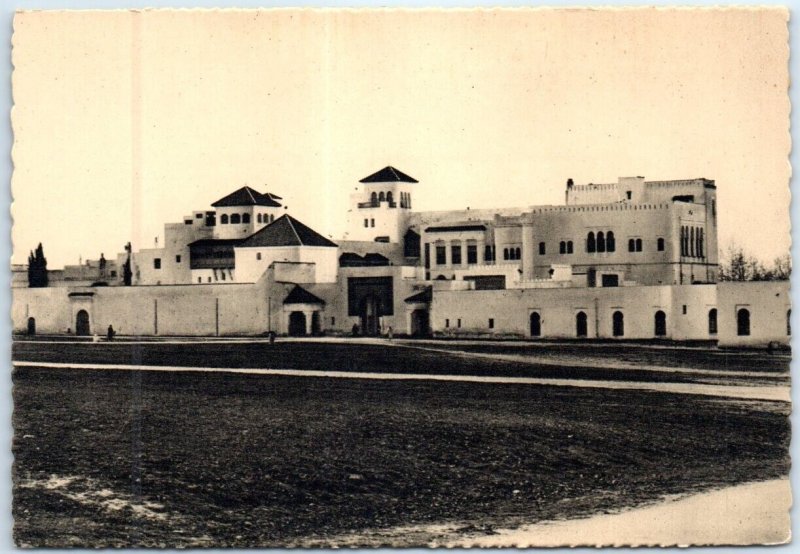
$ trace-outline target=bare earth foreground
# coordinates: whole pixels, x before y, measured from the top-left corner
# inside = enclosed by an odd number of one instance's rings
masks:
[[[250,341],[120,342],[106,345],[53,340],[15,343],[14,393],[14,511],[16,544],[37,547],[90,546],[317,546],[526,545],[615,543],[601,538],[604,529],[631,530],[624,543],[646,544],[779,542],[788,538],[787,489],[790,404],[780,400],[788,388],[788,355],[610,346],[351,341],[280,341],[274,345]],[[665,509],[688,515],[698,532],[679,538],[659,530]],[[748,520],[726,526],[714,518],[714,501]],[[257,374],[258,369],[306,370],[287,375]],[[531,379],[529,383],[503,382],[506,377]],[[470,380],[473,376],[492,377],[497,382]],[[413,381],[388,374],[415,374]],[[770,516],[758,506],[768,499]],[[761,391],[750,400],[745,391]],[[229,373],[249,368],[255,373]]]

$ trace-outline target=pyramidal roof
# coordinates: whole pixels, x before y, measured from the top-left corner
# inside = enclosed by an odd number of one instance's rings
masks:
[[[238,246],[243,248],[252,247],[308,246],[336,247],[337,245],[296,219],[287,214],[285,214],[260,230],[242,241]]]
[[[282,205],[276,200],[281,198],[269,193],[263,194],[255,190],[248,186],[244,186],[230,194],[218,200],[211,205],[215,207],[251,206],[254,205],[274,207],[279,207]]]
[[[284,300],[282,304],[325,304],[324,301],[310,292],[298,285],[296,285],[290,292]]]
[[[360,180],[361,183],[376,183],[397,182],[418,183],[417,180],[391,166],[388,166],[371,175]]]

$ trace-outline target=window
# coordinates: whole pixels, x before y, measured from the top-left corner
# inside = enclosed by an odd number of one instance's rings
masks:
[[[257,214],[257,223],[262,223],[262,214],[258,213],[260,214]]]
[[[386,195],[386,201],[391,204],[393,201],[393,196],[391,191],[388,191]]]
[[[635,252],[635,239],[631,238],[628,242],[628,251],[631,252]]]
[[[687,314],[687,309],[688,311],[687,305],[683,304],[685,305],[682,305],[682,314],[685,315]]]
[[[456,245],[451,245],[451,265],[461,265],[461,245],[460,244]]]
[[[561,241],[559,244],[559,253],[562,254],[566,254],[566,243],[565,241]]]
[[[183,222],[187,225],[192,225],[193,223],[194,222],[190,219],[187,219]]]
[[[477,244],[467,244],[467,264],[478,264],[477,257]]]
[[[446,247],[442,245],[436,245],[436,265],[446,265]]]
[[[269,216],[269,221],[272,222],[274,221],[274,214],[270,215]],[[266,220],[266,216],[265,214],[265,218]]]
[[[488,327],[489,329],[493,329],[494,327],[494,320],[493,318],[489,318],[488,323]]]
[[[637,238],[635,242],[636,253],[637,252],[641,252],[643,248],[642,238]]]
[[[513,259],[520,260],[521,258],[521,248],[518,247],[514,249],[515,258]]]
[[[159,270],[157,269],[161,269],[161,259],[159,258],[154,258],[154,269]]]
[[[203,218],[203,214],[201,213],[199,213],[195,215],[196,219],[201,219]]]
[[[708,313],[708,331],[710,335],[716,335],[718,331],[717,322],[717,309],[711,309]]]
[[[461,319],[459,319],[461,318],[457,319],[457,328],[461,328]]]
[[[364,219],[364,226],[366,229],[369,225],[369,221],[368,219]]]
[[[230,223],[233,224],[240,224],[241,222],[241,216],[238,214],[232,214],[230,217]]]
[[[592,253],[596,252],[596,244],[595,235],[593,232],[589,232],[587,237],[586,250],[588,253]]]
[[[449,329],[450,321],[449,319],[445,319],[445,327]]]
[[[207,282],[210,283],[211,283],[212,279],[210,275],[208,278],[207,276]]]
[[[601,231],[597,233],[597,252],[601,253],[606,251],[606,244],[605,237],[604,233]]]
[[[614,234],[612,231],[608,231],[606,237],[606,248],[607,252],[615,252],[615,239]]]
[[[654,333],[656,337],[661,337],[666,336],[666,315],[664,311],[659,310],[655,313],[654,322]]]
[[[198,277],[197,280],[198,284],[201,284],[202,282],[202,277]]]
[[[117,276],[117,272],[115,270],[111,270],[113,271],[110,271],[110,275],[112,278]]]
[[[331,326],[335,326],[336,321],[335,317],[331,317]]]
[[[505,260],[509,260],[509,250],[508,248],[504,248],[503,251],[503,259]]]
[[[379,199],[378,197],[379,202],[383,202],[386,200],[385,195],[385,194],[382,190],[379,194]]]
[[[612,318],[612,333],[614,337],[619,337],[624,336],[624,314],[620,311],[614,311]]]
[[[626,196],[628,200],[631,200],[632,198],[632,191],[626,191]]]
[[[538,246],[539,254],[540,255],[545,255],[546,253],[546,243],[544,242],[540,242]]]
[[[176,255],[175,258],[176,263],[181,263],[181,255]]]
[[[537,312],[532,312],[530,316],[530,335],[533,337],[537,337],[541,336],[541,323],[542,323],[540,314]]]
[[[227,224],[229,223],[229,219],[227,214],[223,214],[220,219],[222,225],[223,224]]]
[[[261,252],[257,252],[256,254],[256,258],[257,260],[261,260],[262,258],[262,254]]]
[[[249,213],[246,213],[242,214],[242,223],[245,224],[249,224],[250,222],[250,215]]]
[[[586,313],[581,311],[576,314],[576,337],[587,337],[588,333],[588,319]]]
[[[378,197],[376,192],[372,192],[371,195],[371,203],[374,207],[375,206],[378,204]]]
[[[698,245],[697,249],[698,253],[698,257],[704,257],[704,233],[703,229],[698,229]]]
[[[737,311],[737,336],[750,336],[750,313],[748,309],[742,308]]]
[[[495,255],[494,247],[490,245],[486,245],[484,251],[484,260],[488,262],[493,261],[495,260],[494,253]]]
[[[691,257],[695,257],[695,232],[694,228],[690,228],[689,243],[689,256]]]
[[[615,287],[619,286],[619,276],[615,274],[603,274],[601,277],[601,287]]]
[[[372,218],[370,220],[370,225],[373,229],[375,226],[375,220],[376,219]]]
[[[657,241],[657,250],[660,251],[664,251],[665,249],[665,243],[664,238],[658,238]]]
[[[225,270],[221,271],[221,280],[224,281],[226,280],[226,276],[224,271]]]
[[[572,254],[573,252],[573,242],[571,241],[567,241],[567,254]]]

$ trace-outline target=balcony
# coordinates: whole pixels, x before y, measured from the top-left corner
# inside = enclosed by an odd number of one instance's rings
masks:
[[[374,202],[368,201],[370,202],[361,202],[357,204],[358,209],[367,208],[376,208],[380,207],[380,205],[384,203],[388,205],[389,208],[397,208],[397,203],[393,201],[391,202],[383,201],[385,202],[380,202],[378,201]]]

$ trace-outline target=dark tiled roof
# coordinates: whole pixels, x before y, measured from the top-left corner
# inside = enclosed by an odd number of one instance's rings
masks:
[[[315,231],[289,215],[285,214],[241,242],[240,247],[268,247],[291,246],[313,246],[336,247],[337,245]]]
[[[283,302],[283,304],[325,304],[324,301],[298,285],[295,285]]]
[[[360,180],[361,183],[373,183],[396,182],[418,183],[418,181],[391,166],[388,166],[371,175]]]
[[[353,252],[344,252],[339,258],[339,263],[340,267],[355,267],[378,266],[386,266],[390,265],[389,259],[378,253],[366,253],[363,257]]]
[[[405,303],[430,303],[432,300],[432,287],[428,286],[423,291],[413,295],[405,299]]]
[[[205,246],[235,246],[242,242],[243,239],[202,239],[189,243],[188,246],[202,247]]]
[[[439,226],[429,227],[424,231],[429,232],[447,232],[470,231],[482,231],[487,229],[484,225],[456,225],[454,226]]]
[[[219,207],[248,206],[256,205],[274,207],[279,207],[282,205],[275,200],[276,196],[269,193],[263,194],[247,186],[243,187],[213,203],[212,207]]]

